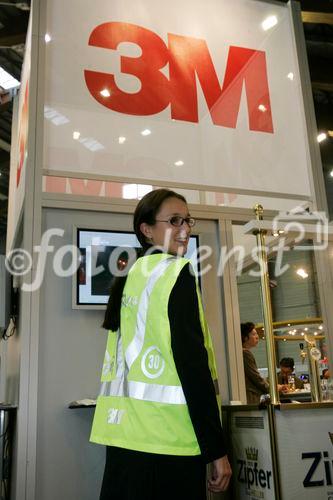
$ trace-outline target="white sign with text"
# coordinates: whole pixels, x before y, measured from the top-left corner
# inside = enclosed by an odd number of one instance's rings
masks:
[[[162,2],[154,0],[97,0],[93,5],[87,0],[47,0],[46,27],[50,40],[46,45],[45,83],[44,169],[101,176],[153,184],[164,182],[181,186],[275,193],[310,197],[310,162],[303,104],[290,5],[254,0],[190,0]]]

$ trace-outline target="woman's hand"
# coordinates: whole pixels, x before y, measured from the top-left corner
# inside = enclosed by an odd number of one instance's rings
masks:
[[[226,454],[225,456],[213,461],[212,466],[211,476],[208,480],[208,487],[210,491],[217,493],[223,491],[225,491],[228,487],[232,473],[231,467],[228,458]]]

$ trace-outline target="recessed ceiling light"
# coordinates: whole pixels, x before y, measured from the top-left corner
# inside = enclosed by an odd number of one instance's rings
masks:
[[[317,136],[317,140],[319,143],[325,140],[326,138],[327,140],[327,134],[325,133],[321,133]]]
[[[262,22],[262,27],[264,31],[266,31],[270,29],[275,26],[278,22],[277,16],[273,15],[268,17]]]
[[[176,160],[178,161],[174,162],[174,165],[177,166],[183,166],[184,164],[185,163],[181,160]]]
[[[100,90],[100,94],[104,97],[110,97],[111,93],[110,92],[107,88],[104,88],[101,92]]]
[[[123,144],[126,140],[126,137],[122,136],[121,135],[118,139],[119,144]]]
[[[51,36],[47,33],[46,33],[44,38],[46,43],[49,43],[51,40]]]
[[[73,134],[73,138],[74,140],[78,140],[80,137],[80,132],[78,131],[74,131]]]
[[[151,130],[149,129],[145,129],[141,131],[141,135],[146,136],[150,135],[151,134]]]

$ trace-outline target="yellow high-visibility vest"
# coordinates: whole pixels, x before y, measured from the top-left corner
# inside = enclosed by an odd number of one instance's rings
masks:
[[[172,354],[170,328],[168,316],[168,305],[170,294],[182,269],[190,261],[167,254],[160,253],[139,258],[130,270],[125,285],[122,299],[120,332],[109,332],[101,379],[101,391],[97,401],[91,436],[92,442],[146,452],[175,455],[199,455],[200,451]],[[200,293],[197,285],[200,319],[213,380],[217,380],[215,363],[209,331],[203,313]],[[189,346],[189,357],[191,354],[191,346]]]

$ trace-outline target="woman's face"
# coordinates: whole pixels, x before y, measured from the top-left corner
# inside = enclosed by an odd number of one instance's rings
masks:
[[[141,231],[152,244],[163,248],[167,252],[174,255],[179,255],[183,256],[186,253],[190,235],[191,229],[185,220],[182,225],[178,227],[174,226],[169,222],[172,217],[177,216],[184,218],[190,217],[187,204],[177,198],[167,198],[162,204],[156,216],[156,220],[155,224],[151,226],[146,223],[142,223],[140,227]]]
[[[251,348],[256,347],[259,341],[259,337],[257,332],[255,328],[253,328],[253,329],[249,334],[248,340],[246,342],[246,346],[247,348]]]

